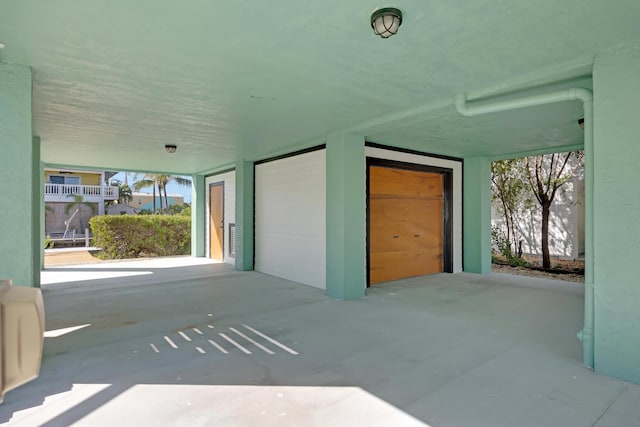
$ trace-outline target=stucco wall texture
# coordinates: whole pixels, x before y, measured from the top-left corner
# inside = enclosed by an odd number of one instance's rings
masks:
[[[38,264],[40,254],[34,253],[32,242],[35,239],[39,240],[40,233],[38,229],[34,230],[32,220],[35,214],[34,209],[40,210],[28,202],[33,191],[33,184],[40,171],[32,171],[33,145],[31,120],[32,76],[30,67],[7,64],[0,64],[0,137],[0,145],[2,152],[0,159],[0,180],[3,186],[3,200],[15,200],[24,202],[12,203],[5,203],[0,211],[0,277],[11,279],[15,285],[32,286],[39,282],[39,268],[34,270],[34,264]]]

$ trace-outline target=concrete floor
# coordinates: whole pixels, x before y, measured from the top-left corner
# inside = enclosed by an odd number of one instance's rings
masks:
[[[370,289],[365,299],[345,302],[328,299],[319,290],[258,273],[233,271],[230,266],[192,258],[48,269],[43,275],[48,330],[40,378],[7,394],[0,410],[0,425],[25,426],[105,425],[248,426],[594,426],[640,426],[640,387],[594,374],[581,366],[581,348],[574,336],[582,324],[582,285],[495,274],[482,276],[468,274],[438,275],[399,281]]]

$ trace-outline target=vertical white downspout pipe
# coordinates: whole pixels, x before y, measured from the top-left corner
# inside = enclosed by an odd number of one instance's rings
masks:
[[[584,308],[584,327],[577,335],[583,345],[583,364],[590,368],[594,369],[594,271],[593,194],[594,141],[593,136],[593,96],[590,90],[582,88],[572,88],[533,96],[497,101],[489,101],[468,103],[465,94],[456,95],[454,103],[459,113],[465,116],[470,116],[517,109],[566,101],[581,101],[583,105],[584,115],[585,186],[585,285]]]

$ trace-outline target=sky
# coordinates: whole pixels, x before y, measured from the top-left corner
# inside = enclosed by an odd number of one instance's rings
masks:
[[[191,203],[191,187],[187,187],[179,185],[172,181],[167,187],[167,192],[173,194],[180,194],[184,196],[184,201],[187,203]],[[125,179],[125,172],[120,172],[112,177],[110,181],[114,180],[118,180],[124,183]],[[137,174],[129,172],[128,175],[128,182],[131,187],[133,187],[133,183],[136,182],[135,175]],[[148,189],[141,190],[141,192],[148,193],[152,193],[152,188],[146,188]],[[143,173],[139,173],[138,175],[142,180]],[[183,178],[191,179],[191,176],[183,176]]]

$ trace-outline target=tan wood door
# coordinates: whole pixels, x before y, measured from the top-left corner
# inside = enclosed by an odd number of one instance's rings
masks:
[[[369,173],[369,279],[371,284],[404,278],[443,272],[443,174],[437,173],[397,169],[371,165]]]
[[[223,214],[224,210],[224,204],[223,200],[224,194],[224,184],[215,184],[210,187],[210,219],[209,223],[210,237],[210,258],[222,261],[224,260],[223,244],[224,240],[224,218]]]

